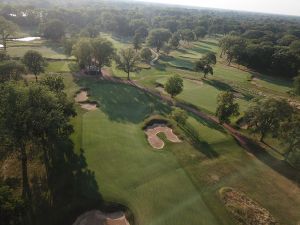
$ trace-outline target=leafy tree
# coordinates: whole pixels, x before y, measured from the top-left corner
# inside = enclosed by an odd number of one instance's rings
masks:
[[[160,50],[166,42],[170,39],[171,35],[171,33],[166,29],[153,29],[155,30],[151,30],[149,35],[148,38],[148,45],[152,47],[155,47],[157,52],[161,51]]]
[[[188,116],[186,112],[187,111],[181,110],[183,109],[176,108],[176,109],[172,111],[171,118],[177,122],[177,123],[181,125],[185,125],[187,118],[188,120]]]
[[[14,194],[12,189],[8,186],[3,184],[0,184],[0,219],[1,223],[9,225],[14,225],[21,224],[22,219],[23,211],[25,207],[24,202]]]
[[[298,40],[299,39],[295,36],[290,34],[287,34],[285,35],[280,39],[277,41],[278,44],[284,46],[288,46],[293,42]]]
[[[204,79],[209,74],[213,75],[213,69],[211,65],[205,60],[203,59],[201,59],[197,61],[195,65],[195,71],[200,72],[202,72],[204,75]]]
[[[216,115],[221,123],[230,123],[230,117],[233,116],[238,116],[239,114],[239,105],[236,103],[234,103],[234,95],[232,92],[228,91],[227,92],[221,93],[218,96],[218,101],[217,99],[218,105],[216,111]]]
[[[10,58],[6,51],[1,51],[0,49],[0,62],[2,62],[10,59]]]
[[[51,91],[55,93],[60,93],[64,90],[65,86],[63,80],[64,79],[60,76],[54,75],[48,75],[42,79],[40,83],[43,85],[47,86],[49,89]]]
[[[130,77],[130,72],[132,72],[137,69],[137,64],[139,61],[139,55],[131,48],[127,48],[129,49],[121,49],[120,53],[116,57],[116,59],[117,67],[127,73],[127,78],[129,81]]]
[[[291,52],[299,56],[300,58],[300,40],[298,40],[293,42],[292,42],[290,46],[289,45],[290,52]]]
[[[172,37],[170,41],[170,46],[176,49],[179,47],[180,43],[180,39],[179,34],[175,33],[172,35]]]
[[[178,32],[181,34],[182,41],[183,40],[189,43],[190,42],[194,40],[195,38],[195,36],[192,30],[190,29],[185,29]]]
[[[279,49],[278,48],[272,56],[272,60],[271,67],[272,72],[277,75],[284,74],[291,77],[296,76],[298,73],[300,65],[298,57],[287,49],[283,48]]]
[[[4,17],[0,16],[0,35],[2,43],[5,52],[7,49],[7,39],[11,36],[15,34],[18,30],[18,26],[14,23],[10,21],[5,19]]]
[[[136,51],[140,49],[141,47],[141,37],[138,35],[136,33],[133,39],[133,47]]]
[[[300,75],[298,75],[298,76],[294,78],[294,91],[296,95],[300,95]]]
[[[23,61],[25,65],[28,69],[29,71],[35,75],[36,81],[36,82],[38,81],[38,77],[37,77],[40,73],[44,72],[45,62],[44,58],[42,56],[39,52],[32,50],[30,50],[26,52],[24,56]]]
[[[261,137],[259,141],[263,141],[266,135],[270,133],[273,135],[277,135],[279,131],[280,125],[282,122],[290,118],[292,114],[293,110],[289,103],[282,99],[268,98],[258,100],[254,105],[249,107],[245,114],[245,120],[254,133],[259,133]]]
[[[147,61],[145,62],[150,62],[152,58],[152,53],[150,49],[148,48],[143,48],[141,51],[140,55],[142,60]]]
[[[205,27],[201,26],[197,26],[194,30],[195,35],[197,40],[200,38],[204,38],[205,36],[206,34],[207,36],[207,31]]]
[[[92,49],[92,55],[95,60],[95,62],[98,67],[100,72],[103,66],[110,66],[112,59],[115,54],[115,50],[112,43],[106,39],[100,38],[96,38],[98,39],[93,39],[91,43]]]
[[[59,41],[64,37],[65,33],[65,28],[64,23],[57,19],[55,19],[45,23],[43,29],[43,33],[45,38],[48,39],[55,41]]]
[[[172,98],[177,95],[181,93],[183,89],[183,81],[181,77],[177,75],[173,75],[175,76],[170,77],[166,83],[165,86],[165,91],[170,94]]]
[[[300,168],[300,120],[299,115],[294,114],[294,115],[291,120],[286,121],[281,124],[280,132],[279,136],[283,143],[288,145],[288,148],[285,154],[286,159],[290,161],[291,163],[292,164],[298,168]]]
[[[21,75],[25,73],[25,66],[19,62],[17,61],[9,60],[1,63],[0,64],[0,83],[11,80],[19,80],[21,79]]]
[[[216,54],[211,52],[207,53],[202,59],[207,63],[205,64],[214,65],[218,62],[217,61]]]
[[[82,69],[86,67],[86,66],[90,66],[92,63],[92,47],[90,39],[80,39],[73,47],[72,53],[76,58],[80,68]]]

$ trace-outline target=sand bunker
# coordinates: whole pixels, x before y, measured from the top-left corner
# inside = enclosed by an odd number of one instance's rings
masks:
[[[73,225],[130,225],[126,218],[124,213],[123,212],[109,213],[104,213],[98,210],[93,210],[95,211],[90,211],[85,213],[78,218],[77,219]]]
[[[88,98],[88,92],[84,90],[81,90],[75,97],[75,102],[80,103],[81,108],[86,109],[84,110],[92,111],[97,109],[97,105],[98,104],[94,103],[87,102]]]
[[[154,124],[146,129],[145,132],[148,137],[148,141],[153,148],[158,149],[162,149],[164,146],[164,141],[160,139],[157,135],[157,134],[162,133],[164,133],[167,139],[172,142],[174,143],[178,143],[182,141],[174,134],[172,129],[163,124]]]
[[[79,105],[82,106],[80,107],[89,111],[92,111],[97,109],[97,104],[93,103],[83,103]]]
[[[75,101],[79,103],[82,102],[89,100],[88,99],[88,92],[83,90],[81,90],[75,97]]]

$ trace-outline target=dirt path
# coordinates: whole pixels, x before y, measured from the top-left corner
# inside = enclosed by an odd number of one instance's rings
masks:
[[[153,90],[142,86],[131,80],[122,80],[122,79],[110,76],[105,77],[105,79],[114,82],[126,84],[133,86],[143,91],[148,94],[158,97],[162,101],[172,106],[176,106],[181,108],[205,120],[214,124],[222,126],[237,142],[237,143],[251,154],[274,170],[291,180],[300,186],[300,172],[291,166],[286,162],[278,159],[269,154],[263,145],[248,137],[244,135],[236,129],[231,126],[227,124],[220,125],[218,119],[214,116],[205,113],[200,110],[186,104],[173,99],[172,98],[162,94],[158,91]]]
[[[159,54],[152,49],[150,47],[151,52],[155,55],[155,58],[151,60],[150,65],[153,66],[154,66],[156,62],[157,62],[159,58]]]

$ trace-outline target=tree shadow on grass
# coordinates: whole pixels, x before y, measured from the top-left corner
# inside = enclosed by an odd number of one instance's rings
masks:
[[[103,200],[101,195],[99,192],[99,188],[95,178],[94,172],[88,169],[83,149],[81,150],[79,155],[74,153],[74,147],[72,141],[68,139],[60,138],[62,139],[56,140],[54,145],[53,145],[49,154],[49,161],[48,178],[42,177],[43,178],[34,177],[31,181],[35,210],[34,208],[37,224],[55,225],[62,224],[72,224],[79,215],[89,210],[102,208]]]
[[[242,139],[242,143],[243,143],[242,147],[252,154],[259,160],[265,164],[285,177],[289,179],[299,185],[300,185],[300,171],[293,167],[285,161],[280,160],[271,155],[261,146],[253,140],[245,136],[237,135],[236,139],[237,138]],[[240,143],[239,140],[238,143]]]
[[[156,97],[148,94],[143,91],[136,88],[127,84],[115,83],[107,81],[100,81],[87,84],[89,88],[92,100],[95,100],[99,103],[101,111],[105,113],[109,118],[111,120],[121,122],[128,122],[137,124],[141,122],[147,117],[154,112],[160,114],[167,114],[170,112],[170,108]]]
[[[190,141],[194,148],[201,152],[203,154],[208,158],[217,158],[219,155],[209,144],[201,139],[198,132],[193,126],[188,123],[187,123],[184,125],[180,126],[183,131]]]
[[[214,46],[219,47],[219,44],[211,41],[200,40],[199,42],[200,42],[210,45]]]
[[[203,79],[203,82],[216,88],[221,91],[232,91],[233,89],[230,85],[221,81],[217,80],[213,80]]]

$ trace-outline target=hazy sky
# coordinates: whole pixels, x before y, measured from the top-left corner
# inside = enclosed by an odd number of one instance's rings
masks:
[[[187,5],[203,7],[220,8],[227,9],[242,10],[260,12],[274,13],[279,14],[296,15],[300,16],[300,0],[137,0],[140,1],[152,2],[163,3],[183,5]]]

